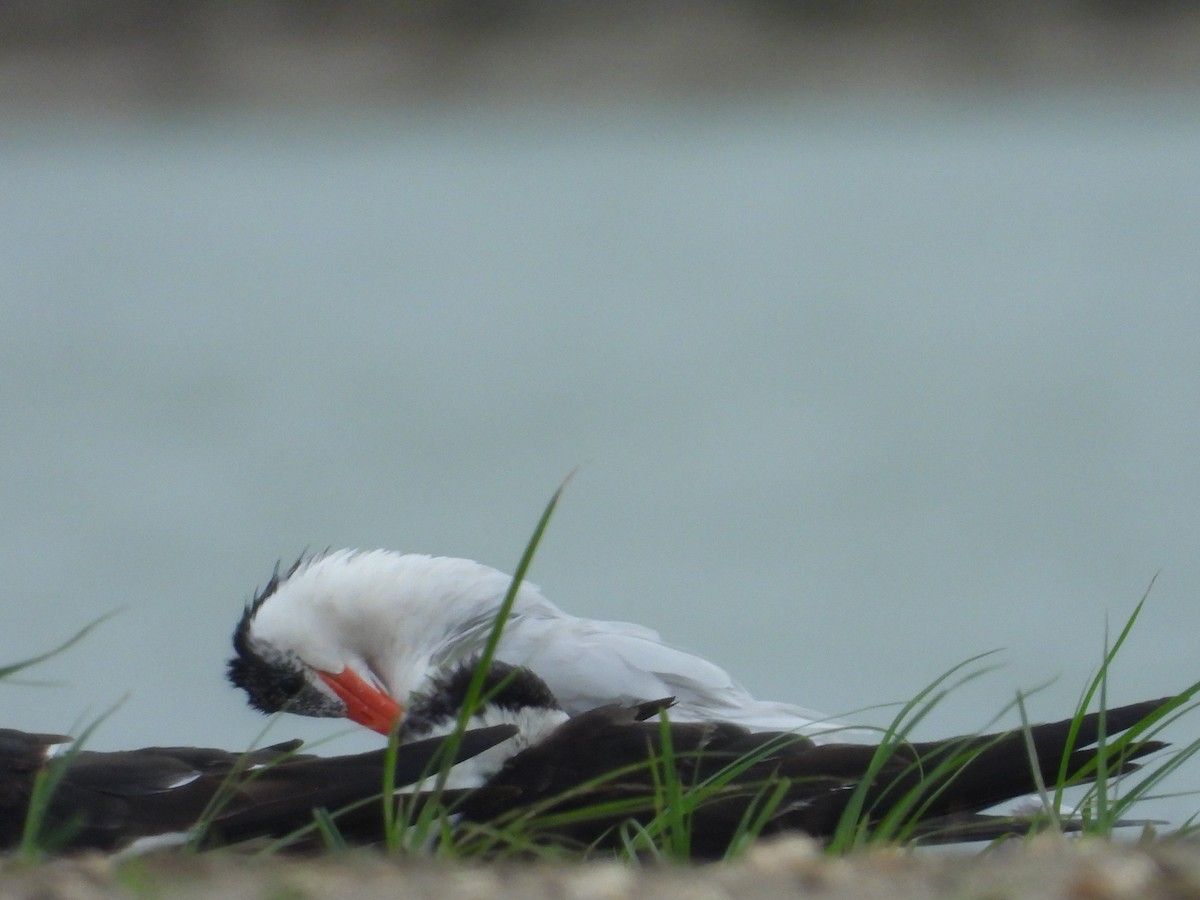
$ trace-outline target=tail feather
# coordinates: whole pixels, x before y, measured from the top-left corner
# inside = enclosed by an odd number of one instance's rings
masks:
[[[1104,746],[1103,755],[1097,746],[1102,718],[1106,733],[1115,736],[1133,727],[1172,699],[1163,698],[1073,718],[992,735],[914,745],[914,750],[927,769],[929,762],[940,762],[957,753],[968,762],[957,768],[942,795],[929,807],[932,815],[981,810],[1013,798],[1036,792],[1040,784],[1056,785],[1064,772],[1066,783],[1085,783],[1096,778],[1101,761],[1111,776],[1121,775],[1137,768],[1135,761],[1166,746],[1162,741],[1115,741]]]

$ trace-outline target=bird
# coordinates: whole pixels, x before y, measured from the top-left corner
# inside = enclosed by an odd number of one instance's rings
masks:
[[[520,841],[590,848],[618,848],[630,822],[650,828],[668,800],[663,784],[672,783],[691,793],[688,857],[715,860],[735,848],[746,823],[759,814],[764,834],[794,832],[826,841],[835,835],[846,812],[859,803],[863,821],[872,828],[896,816],[890,828],[925,843],[975,841],[1028,832],[1039,824],[1036,816],[987,813],[988,809],[1035,792],[1040,784],[1056,785],[1062,772],[1068,785],[1094,781],[1101,759],[1113,777],[1138,769],[1138,760],[1167,746],[1132,734],[1125,742],[1118,737],[1176,699],[1166,697],[1012,731],[920,742],[896,739],[879,744],[817,742],[793,732],[759,732],[728,721],[678,722],[670,720],[671,697],[631,704],[608,704],[567,717],[543,681],[529,669],[492,662],[483,681],[483,701],[467,723],[472,727],[512,724],[519,734],[481,756],[480,786],[454,806],[460,833],[473,824],[487,826],[489,835],[504,835],[506,825],[521,824]],[[420,736],[448,733],[466,701],[475,663],[469,661],[438,677],[427,692],[417,696],[404,726]],[[667,709],[664,721],[649,720]],[[1097,747],[1103,729],[1105,746]]]
[[[323,757],[300,753],[301,742],[295,739],[244,753],[198,747],[149,747],[122,751],[60,750],[73,741],[69,736],[0,729],[0,851],[18,847],[32,827],[37,846],[56,851],[126,851],[145,841],[156,847],[195,841],[208,848],[236,844],[256,838],[283,838],[312,823],[314,809],[347,810],[347,828],[352,835],[380,838],[384,826],[381,805],[368,802],[381,795],[388,757],[386,748],[348,756]],[[445,751],[445,740],[436,737],[396,747],[392,782],[402,788],[420,783]],[[516,727],[502,725],[469,731],[461,736],[453,756],[459,764],[516,735]],[[38,822],[32,821],[29,812],[39,775],[51,789]]]
[[[260,711],[346,718],[386,735],[403,718],[408,697],[428,689],[436,678],[483,650],[513,579],[499,570],[471,560],[383,550],[342,550],[302,557],[282,573],[278,565],[263,589],[247,604],[233,635],[234,656],[228,661],[227,678],[247,693],[251,705]],[[642,703],[646,698],[672,696],[674,721],[729,721],[753,730],[828,733],[844,727],[843,723],[793,704],[757,700],[718,665],[665,643],[656,631],[638,624],[581,618],[566,613],[546,598],[535,584],[522,581],[496,650],[496,660],[529,669],[545,682],[565,713],[580,713],[611,703]]]
[[[741,845],[745,823],[757,817],[764,834],[801,833],[827,842],[859,797],[862,823],[874,828],[898,812],[912,827],[908,834],[928,842],[979,840],[1031,830],[1037,818],[984,815],[987,808],[1057,780],[1060,767],[1078,784],[1095,778],[1099,758],[1112,776],[1134,771],[1140,759],[1166,745],[1134,735],[1118,736],[1177,699],[1169,697],[1010,732],[918,743],[897,740],[880,745],[822,743],[791,732],[756,732],[730,721],[674,722],[669,717],[672,698],[604,705],[575,715],[566,714],[543,680],[529,669],[469,659],[436,676],[424,691],[413,694],[398,746],[348,756],[320,757],[302,753],[299,740],[240,754],[211,748],[156,747],[110,752],[69,749],[52,757],[51,750],[72,740],[67,736],[0,729],[0,850],[16,847],[30,828],[29,808],[40,776],[53,787],[36,834],[39,846],[64,851],[130,852],[190,841],[207,850],[265,838],[285,839],[293,850],[320,847],[313,825],[318,809],[347,846],[384,844],[392,827],[382,801],[390,761],[392,783],[409,810],[436,803],[443,823],[424,838],[468,846],[486,836],[485,856],[537,845],[605,853],[622,847],[628,833],[651,833],[665,804],[676,801],[663,785],[677,784],[677,796],[687,797],[688,838],[682,854],[697,860],[720,858]],[[442,756],[450,756],[460,786],[447,791],[428,777]],[[469,710],[477,669],[483,669],[479,692]],[[1093,747],[1104,729],[1105,748]]]

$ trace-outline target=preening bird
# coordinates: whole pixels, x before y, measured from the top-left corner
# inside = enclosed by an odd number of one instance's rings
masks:
[[[509,575],[471,560],[384,551],[341,550],[301,559],[284,572],[278,570],[247,607],[233,635],[235,655],[228,664],[229,679],[247,692],[251,705],[265,712],[287,711],[314,716],[345,717],[385,734],[402,717],[409,697],[427,690],[436,678],[477,655],[484,646],[512,580]],[[530,669],[544,682],[567,714],[581,713],[610,703],[639,703],[653,697],[675,697],[674,721],[728,721],[756,730],[819,732],[843,726],[813,711],[785,703],[756,700],[717,665],[666,644],[655,631],[637,624],[592,620],[568,615],[544,597],[534,584],[522,582],[495,657],[505,663]]]
[[[1080,784],[1096,777],[1099,762],[1111,776],[1134,770],[1143,756],[1165,745],[1149,740],[1097,742],[1130,729],[1173,698],[1136,704],[1024,730],[927,742],[831,743],[831,730],[843,726],[797,706],[756,700],[714,664],[664,643],[657,633],[637,624],[588,620],[565,614],[528,581],[520,585],[486,682],[485,702],[472,717],[473,726],[508,723],[517,734],[475,759],[464,784],[479,787],[453,806],[459,827],[500,824],[547,811],[572,813],[549,828],[547,840],[595,846],[615,841],[622,822],[648,823],[662,802],[664,746],[671,745],[675,780],[686,789],[698,789],[690,816],[693,854],[703,858],[723,854],[749,816],[763,816],[764,832],[795,831],[828,838],[846,812],[861,803],[863,822],[876,823],[902,812],[916,834],[948,840],[978,839],[1029,828],[1030,822],[986,815],[995,805],[1036,792],[1039,782],[1057,783],[1061,771]],[[303,559],[273,576],[247,607],[235,631],[228,676],[261,711],[345,717],[385,734],[396,728],[404,742],[450,731],[464,702],[465,690],[512,580],[504,573],[468,560],[389,552],[343,550]],[[766,789],[774,800],[770,812],[762,812]],[[607,813],[577,816],[599,804]],[[666,709],[666,721],[650,721]]]

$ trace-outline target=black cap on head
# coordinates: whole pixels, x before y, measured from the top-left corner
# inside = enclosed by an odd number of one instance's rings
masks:
[[[301,557],[281,577],[278,563],[266,585],[246,607],[232,637],[235,654],[227,663],[227,677],[233,685],[244,690],[252,707],[265,713],[285,711],[311,716],[336,717],[345,715],[345,705],[314,687],[310,679],[311,669],[293,654],[256,644],[250,636],[251,625],[259,609],[304,562],[305,558]]]

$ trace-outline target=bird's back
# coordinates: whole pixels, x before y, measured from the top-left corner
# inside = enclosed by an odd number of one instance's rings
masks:
[[[841,723],[808,709],[784,703],[756,700],[723,669],[697,656],[664,643],[656,631],[631,623],[590,620],[562,614],[554,617],[517,614],[506,627],[497,656],[505,662],[529,668],[545,681],[563,708],[573,715],[611,703],[633,703],[672,696],[676,701],[669,714],[674,722],[725,720],[756,730],[821,732],[843,727]]]

